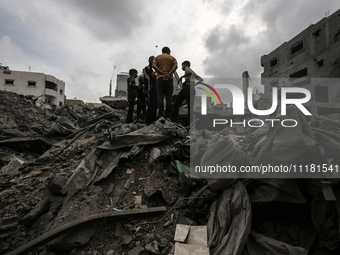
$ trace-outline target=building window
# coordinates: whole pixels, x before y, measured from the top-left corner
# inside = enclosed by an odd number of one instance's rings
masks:
[[[324,64],[324,60],[323,59],[318,61],[315,63],[319,66],[317,67],[322,67]]]
[[[59,101],[59,106],[62,106],[63,105],[61,101]]]
[[[270,66],[271,68],[277,66],[278,64],[278,59],[279,58],[275,57],[270,61]]]
[[[309,69],[306,68],[302,69],[290,75],[290,78],[300,78],[308,75],[308,70]]]
[[[14,80],[10,79],[5,79],[5,85],[14,85]]]
[[[312,34],[315,38],[320,36],[320,33],[321,29],[316,30],[313,34],[312,32]]]
[[[63,94],[63,89],[60,89],[59,92],[61,94]]]
[[[304,51],[304,45],[303,41],[300,41],[296,43],[291,47],[290,51],[291,49],[291,56],[292,56],[302,51],[303,49]]]
[[[337,17],[337,28],[338,30],[333,39],[334,42],[337,42],[339,40],[340,32],[340,12]]]
[[[47,89],[51,89],[55,91],[57,91],[57,84],[54,83],[49,81],[46,81],[45,86]]]
[[[35,87],[36,86],[36,82],[34,81],[28,81],[28,86]]]

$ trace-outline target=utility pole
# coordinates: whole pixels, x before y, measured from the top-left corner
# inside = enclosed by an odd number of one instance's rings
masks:
[[[114,66],[113,72],[110,80],[109,91],[109,95],[111,98],[112,92],[112,81],[114,73],[116,66]]]
[[[247,107],[247,92],[249,85],[249,77],[250,79],[248,72],[249,71],[244,71],[242,74],[243,85],[244,101],[244,106],[246,110]]]

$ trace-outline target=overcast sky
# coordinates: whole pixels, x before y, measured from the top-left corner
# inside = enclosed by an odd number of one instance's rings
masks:
[[[149,55],[159,55],[163,46],[169,46],[172,54],[180,64],[185,60],[189,60],[194,70],[203,77],[241,77],[243,71],[248,71],[251,78],[259,78],[262,71],[260,60],[261,56],[270,52],[299,33],[310,25],[322,19],[327,13],[331,14],[340,8],[340,0],[216,0],[158,1],[152,0],[59,0],[9,0],[0,2],[0,62],[13,70],[39,72],[52,75],[66,83],[66,98],[75,98],[90,102],[99,102],[99,96],[109,95],[109,84],[115,66],[113,81],[114,87],[116,82],[116,74],[134,68],[140,73],[147,63]],[[182,75],[182,70],[178,69],[179,74]]]

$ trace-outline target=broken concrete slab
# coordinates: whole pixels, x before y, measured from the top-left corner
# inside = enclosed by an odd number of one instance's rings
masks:
[[[145,250],[142,246],[139,245],[137,246],[133,249],[128,252],[128,255],[138,255]]]
[[[142,202],[142,196],[141,195],[137,195],[136,197],[135,195],[135,203],[136,207],[137,207],[141,206]]]
[[[8,148],[12,148],[15,150],[20,151],[21,148],[26,149],[31,146],[36,148],[35,152],[37,153],[46,151],[48,149],[58,142],[58,140],[50,138],[44,137],[38,137],[40,138],[34,137],[17,137],[15,138],[6,139],[1,141],[0,140],[0,145],[10,147]],[[26,146],[26,148],[23,147]]]
[[[118,149],[126,147],[132,147],[136,145],[143,145],[154,144],[162,142],[171,139],[170,135],[165,135],[160,132],[155,126],[150,125],[130,133],[122,135],[118,135],[115,139],[115,140],[111,142],[109,141],[105,142],[103,145],[99,146],[99,148],[112,150],[114,149]]]
[[[108,220],[116,220],[124,218],[131,217],[152,216],[166,211],[166,207],[158,207],[154,208],[142,209],[137,209],[121,211],[112,211],[108,213],[105,213],[89,216],[84,219],[78,220],[65,225],[57,229],[54,229],[47,233],[31,241],[8,253],[8,255],[24,255],[46,243],[58,237],[75,230],[85,225],[85,226],[92,223],[97,221]]]
[[[194,245],[203,246],[207,247],[208,245],[207,226],[190,226],[190,228],[188,236],[186,242],[188,244]]]
[[[161,150],[159,149],[160,148],[154,147],[151,152],[149,158],[149,165],[151,165],[161,154]]]
[[[115,114],[111,112],[112,113],[109,113],[105,114],[93,119],[86,122],[80,124],[79,126],[82,128],[96,123],[100,121],[105,119],[108,120],[114,120],[116,121],[120,119],[120,117]]]
[[[1,132],[1,136],[8,137],[8,138],[13,137],[11,138],[16,137],[23,137],[28,136],[31,134],[28,132],[21,132],[20,130],[16,129],[2,129]]]
[[[66,185],[68,179],[66,177],[59,174],[60,175],[56,175],[56,176],[52,182],[49,186],[48,188],[51,193],[56,196],[63,195],[62,191],[61,193],[62,188]]]
[[[185,242],[186,239],[190,230],[190,225],[177,224],[176,227],[175,235],[174,240],[175,241],[181,242]]]
[[[123,240],[122,243],[123,245],[127,245],[131,243],[132,239],[133,238],[129,235],[127,236],[123,236]]]
[[[7,164],[0,168],[0,175],[3,174],[9,174],[18,171],[21,166],[24,165],[25,161],[24,159],[16,155],[6,155],[5,157],[1,157],[0,155],[0,160],[7,163]]]
[[[69,233],[64,236],[57,239],[51,242],[47,245],[48,248],[53,250],[56,251],[69,251],[73,249],[84,245],[88,243],[95,233],[95,229],[94,225],[88,224],[85,228],[78,230],[73,231]]]
[[[157,240],[154,240],[154,241],[150,243],[145,245],[145,249],[153,254],[160,254],[160,250],[159,249]]]
[[[175,244],[174,255],[210,255],[209,248],[200,246],[187,244],[176,242]]]

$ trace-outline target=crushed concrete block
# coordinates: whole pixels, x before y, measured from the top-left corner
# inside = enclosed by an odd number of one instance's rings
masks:
[[[177,224],[176,227],[175,235],[174,240],[180,242],[185,242],[186,239],[190,230],[190,225]]]
[[[66,184],[68,180],[67,178],[61,175],[57,175],[52,182],[48,188],[52,193],[54,195],[62,195],[61,189],[62,191],[62,189]]]
[[[126,174],[130,174],[129,175],[133,173],[134,171],[134,169],[133,168],[129,168],[126,170]]]
[[[135,197],[135,204],[136,206],[140,206],[142,203],[142,196],[140,195],[136,196]]]
[[[115,233],[115,237],[119,237],[118,238],[125,235],[126,233],[125,231],[120,223],[117,223]]]
[[[144,249],[142,246],[139,245],[137,246],[133,249],[128,252],[128,255],[138,255],[145,250]]]
[[[174,240],[176,241],[174,255],[195,254],[209,255],[209,248],[207,247],[208,243],[207,232],[207,226],[191,226],[187,225],[177,224],[176,227],[175,237]]]
[[[160,254],[160,251],[158,245],[158,243],[155,239],[154,241],[146,245],[145,248],[146,250],[154,254]]]
[[[155,147],[156,148],[153,148],[150,154],[149,160],[149,164],[152,164],[161,154],[161,150],[159,148]]]
[[[175,245],[175,249],[174,254],[177,255],[195,254],[209,255],[209,249],[208,247],[193,245],[176,242]]]
[[[90,225],[80,230],[74,231],[57,239],[53,241],[48,244],[48,248],[59,251],[66,251],[71,250],[75,248],[80,247],[88,243],[89,241],[95,233],[95,229],[93,225]]]
[[[132,241],[132,237],[130,236],[123,236],[123,242],[121,242],[125,245],[127,245]]]

